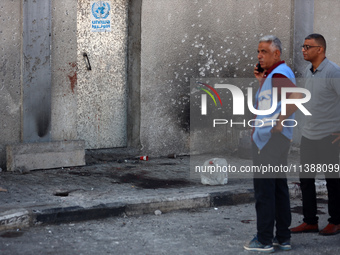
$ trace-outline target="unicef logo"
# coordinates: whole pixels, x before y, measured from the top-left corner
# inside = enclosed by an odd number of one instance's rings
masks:
[[[93,16],[97,19],[104,19],[108,17],[109,15],[110,7],[109,3],[101,1],[98,1],[92,5],[92,12]]]

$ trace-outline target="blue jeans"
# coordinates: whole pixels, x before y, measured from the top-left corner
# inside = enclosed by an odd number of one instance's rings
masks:
[[[289,193],[286,176],[283,172],[272,174],[255,173],[254,176],[255,205],[257,217],[257,235],[260,242],[265,245],[272,244],[274,228],[276,225],[276,232],[275,234],[279,242],[282,242],[290,239],[290,232],[289,227],[291,223],[291,217]],[[272,134],[270,139],[263,149],[259,153],[257,146],[253,142],[253,165],[260,166],[261,164],[267,166],[274,166],[287,165],[287,160],[290,142],[285,136],[280,133]]]

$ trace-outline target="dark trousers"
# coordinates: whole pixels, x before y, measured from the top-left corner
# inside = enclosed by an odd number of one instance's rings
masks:
[[[282,242],[290,238],[290,232],[289,227],[291,223],[291,217],[289,193],[286,176],[284,173],[276,173],[273,175],[258,173],[254,173],[255,209],[256,207],[257,221],[257,233],[258,239],[263,245],[272,244],[273,239],[274,225],[276,226],[276,236],[278,241]],[[274,166],[287,165],[287,159],[290,143],[290,142],[286,137],[281,134],[272,134],[271,139],[259,153],[257,146],[253,142],[253,166],[267,165]]]
[[[326,170],[329,169],[329,164],[331,164],[335,167],[339,167],[339,149],[338,144],[331,144],[335,137],[330,135],[320,140],[311,140],[302,136],[300,150],[300,158],[303,171],[300,175],[300,185],[302,193],[304,222],[308,224],[318,224],[315,180],[316,172],[311,172],[312,168],[319,164]],[[328,193],[328,210],[330,217],[328,221],[334,224],[340,224],[340,186],[339,171],[335,172],[325,172],[326,185]]]

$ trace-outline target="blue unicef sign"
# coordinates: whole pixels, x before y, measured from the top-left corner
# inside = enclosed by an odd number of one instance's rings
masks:
[[[111,9],[109,1],[91,1],[91,31],[94,32],[110,32],[111,30],[111,20],[110,9]]]

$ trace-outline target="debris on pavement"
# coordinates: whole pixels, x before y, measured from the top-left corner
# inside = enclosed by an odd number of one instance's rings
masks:
[[[0,192],[8,192],[8,190],[1,187],[0,188]]]

